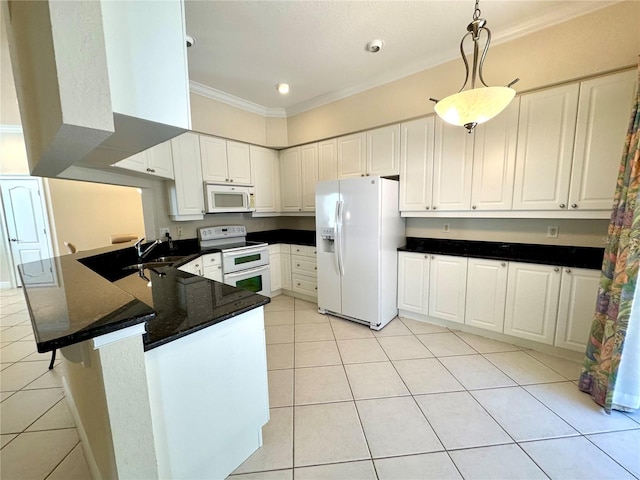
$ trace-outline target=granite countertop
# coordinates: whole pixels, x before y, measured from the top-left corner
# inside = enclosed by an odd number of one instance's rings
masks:
[[[144,349],[148,350],[268,303],[270,298],[177,270],[178,265],[200,255],[197,239],[174,242],[176,249],[170,252],[166,243],[159,245],[148,255],[147,260],[168,255],[185,256],[179,263],[151,270],[144,269],[144,279],[138,270],[123,270],[123,267],[137,263],[137,255],[132,246],[113,246],[44,260],[38,267],[52,270],[54,281],[50,284],[40,284],[39,279],[26,276],[20,267],[20,272],[38,351],[42,353],[77,343],[140,323],[146,322],[146,333],[144,337]]]
[[[251,241],[258,241],[270,244],[279,244],[277,243],[299,245],[316,246],[316,234],[315,230],[310,231],[304,230],[279,229],[277,230],[259,232],[252,232],[247,234],[247,239]]]
[[[434,254],[438,254],[519,262],[561,266],[575,268],[600,269],[602,264],[604,248],[529,244],[457,240],[407,237],[406,246],[398,249],[400,251]]]

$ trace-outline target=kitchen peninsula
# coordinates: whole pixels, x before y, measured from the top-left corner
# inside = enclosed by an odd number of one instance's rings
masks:
[[[269,302],[268,298],[181,271],[177,267],[199,255],[196,242],[180,241],[171,255],[184,257],[175,263],[155,262],[142,269],[126,267],[139,263],[135,249],[111,247],[45,260],[43,266],[52,270],[54,282],[45,285],[33,283],[22,268],[21,275],[39,353],[59,349],[67,360],[55,368],[62,371],[65,394],[80,434],[90,469],[95,478],[224,478],[262,444],[261,429],[269,417],[263,306]],[[168,255],[166,244],[162,244],[148,256],[154,258]]]

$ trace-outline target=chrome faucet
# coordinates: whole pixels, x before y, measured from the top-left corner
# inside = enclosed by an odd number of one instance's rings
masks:
[[[157,245],[161,243],[161,240],[157,239],[143,251],[141,247],[141,243],[146,239],[143,237],[133,245],[136,249],[139,261],[140,260],[142,260],[145,256],[149,254],[152,249]]]

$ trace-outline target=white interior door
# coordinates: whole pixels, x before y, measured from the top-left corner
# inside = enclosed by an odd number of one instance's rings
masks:
[[[24,275],[29,278],[29,284],[50,284],[54,282],[54,277],[49,262],[42,261],[51,257],[51,243],[47,218],[39,180],[34,178],[25,178],[23,179],[4,179],[0,181],[2,198],[14,269],[21,264],[26,264],[24,268]],[[15,269],[17,285],[21,285],[20,278]]]

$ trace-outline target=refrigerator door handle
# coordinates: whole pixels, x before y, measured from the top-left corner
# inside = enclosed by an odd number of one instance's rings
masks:
[[[338,265],[338,269],[341,276],[344,276],[344,267],[342,253],[342,235],[343,205],[343,201],[341,200],[337,202],[337,215],[336,228],[337,236],[336,241],[337,245],[336,246]]]
[[[334,218],[335,231],[334,242],[334,256],[336,268],[339,274],[341,272],[340,268],[339,253],[338,249],[339,241],[339,228],[338,224],[339,218],[339,211],[340,201],[336,201],[335,207]]]

